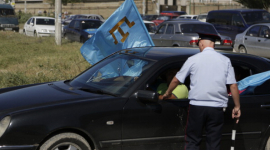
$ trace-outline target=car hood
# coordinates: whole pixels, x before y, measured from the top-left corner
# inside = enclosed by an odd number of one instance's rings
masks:
[[[43,106],[54,105],[60,103],[70,102],[75,101],[87,99],[91,99],[93,100],[98,99],[109,98],[113,98],[113,96],[112,96],[97,94],[86,92],[79,90],[73,90],[70,86],[66,85],[63,81],[58,81],[60,82],[55,82],[43,84],[35,85],[18,89],[14,89],[13,91],[12,87],[9,92],[5,89],[0,89],[0,115],[11,112],[21,110]]]
[[[98,29],[90,28],[92,29],[88,29],[82,30],[90,34],[92,34],[96,32],[97,30]]]
[[[6,17],[4,18],[0,17],[0,24],[13,24],[18,25],[18,19],[14,17]]]

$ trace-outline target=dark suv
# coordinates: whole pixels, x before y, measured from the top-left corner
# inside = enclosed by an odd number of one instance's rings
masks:
[[[269,13],[265,10],[259,9],[230,9],[228,10],[214,10],[209,12],[207,16],[206,22],[208,22],[214,25],[216,29],[220,34],[228,36],[234,41],[236,34],[241,33],[251,25],[258,23],[261,23],[270,22],[270,17]]]

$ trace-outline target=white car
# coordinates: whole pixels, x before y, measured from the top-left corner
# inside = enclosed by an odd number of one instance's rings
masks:
[[[29,19],[28,20],[24,25],[24,27],[23,31],[25,35],[32,36],[40,37],[47,36],[55,36],[55,18],[50,17],[34,16]]]
[[[148,32],[150,35],[155,33],[157,29],[157,27],[154,22],[150,21],[143,20],[144,23],[148,31]]]
[[[256,24],[251,26],[248,28],[242,33],[236,35],[233,51],[239,53],[246,53],[256,55],[263,57],[270,58],[270,46],[269,48],[270,40],[270,23],[259,23],[261,24]]]
[[[204,22],[206,22],[206,20],[208,13],[201,13],[203,14],[199,14],[197,18],[197,20]]]
[[[188,19],[197,19],[197,15],[183,15],[179,16],[175,19],[181,19],[179,18]]]

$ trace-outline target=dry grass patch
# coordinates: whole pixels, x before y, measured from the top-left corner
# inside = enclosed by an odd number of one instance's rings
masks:
[[[26,36],[18,33],[10,32],[0,32],[0,88],[20,85],[53,81],[70,79],[77,75],[84,70],[90,66],[90,65],[82,56],[80,52],[81,43],[74,42],[70,42],[66,40],[62,40],[62,47],[55,44],[55,37],[47,37],[39,38]]]

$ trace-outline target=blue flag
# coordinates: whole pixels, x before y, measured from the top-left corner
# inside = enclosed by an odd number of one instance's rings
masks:
[[[243,93],[243,94],[246,93],[253,93],[254,89],[258,86],[259,86],[265,82],[266,81],[270,79],[270,71],[265,71],[267,72],[264,72],[253,75],[247,77],[238,82],[238,88],[240,91],[246,89]]]
[[[92,65],[96,63],[105,57],[119,50],[127,48],[137,47],[154,46],[154,44],[144,24],[135,4],[132,0],[125,0],[125,2],[105,21],[97,30],[94,36],[93,36],[83,44],[80,50],[84,58]]]

